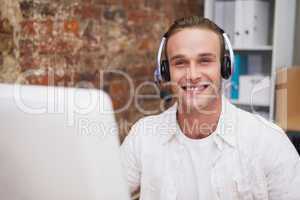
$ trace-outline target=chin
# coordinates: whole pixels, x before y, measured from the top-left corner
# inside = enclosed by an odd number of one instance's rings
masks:
[[[193,98],[183,97],[182,100],[178,103],[180,103],[182,108],[187,112],[196,112],[204,114],[208,114],[213,113],[215,112],[214,108],[211,108],[211,105],[215,102],[216,98],[207,97],[206,95],[200,95],[195,98]]]

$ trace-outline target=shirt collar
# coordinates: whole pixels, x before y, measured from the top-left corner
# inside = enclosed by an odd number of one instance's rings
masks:
[[[224,144],[227,144],[232,147],[236,147],[236,135],[234,131],[235,125],[235,119],[234,115],[235,111],[234,106],[225,98],[227,97],[222,96],[222,104],[221,113],[216,130],[216,134],[214,134],[214,141],[219,149],[221,150],[224,148]],[[176,115],[178,106],[176,102],[175,104],[168,109],[164,113],[165,116],[162,118],[167,121],[166,122],[168,125],[168,131],[166,135],[165,139],[163,139],[162,144],[166,144],[169,142],[173,141],[178,136],[176,127],[178,122],[177,123],[177,119]]]

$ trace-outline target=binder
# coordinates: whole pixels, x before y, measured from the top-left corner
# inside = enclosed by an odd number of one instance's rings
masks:
[[[247,56],[245,55],[240,54],[236,54],[235,57],[235,65],[234,72],[231,79],[231,99],[236,100],[240,99],[239,98],[239,90],[240,76],[246,74],[247,74]]]
[[[230,41],[234,44],[234,39],[235,21],[235,1],[233,0],[226,0],[228,1],[224,1],[224,30],[227,34],[229,37]]]
[[[264,66],[263,55],[259,55],[255,54],[253,55],[249,55],[248,58],[248,73],[252,75],[259,74],[264,74]]]
[[[243,0],[236,0],[235,2],[234,11],[235,15],[234,28],[234,46],[237,48],[243,47],[244,45],[244,28],[245,30],[244,23],[244,15],[245,13],[243,4]]]
[[[214,22],[226,32],[229,37],[230,41],[231,39],[232,44],[234,44],[234,33],[235,9],[235,1],[233,0],[225,0],[227,1],[222,0],[221,1],[217,1],[215,2],[214,13]]]
[[[223,8],[225,8],[224,3],[226,2],[222,1],[217,1],[215,2],[214,13],[214,21],[219,27],[224,28],[224,13],[225,9]]]
[[[215,2],[214,19],[217,25],[224,29],[230,37],[231,41],[236,48],[247,48],[251,47],[268,45],[269,40],[268,35],[270,12],[270,2],[265,0],[219,0]]]
[[[270,4],[268,1],[262,0],[243,0],[242,2],[241,0],[243,12],[243,19],[244,21],[242,26],[244,26],[242,36],[243,34],[243,45],[248,47],[255,46],[261,46],[266,45],[268,44],[268,40],[269,18],[269,14]],[[239,17],[241,16],[237,16],[235,17]]]
[[[270,101],[270,78],[269,76],[257,75],[241,75],[239,85],[240,83],[239,92],[239,102],[243,104],[253,105],[268,106]]]

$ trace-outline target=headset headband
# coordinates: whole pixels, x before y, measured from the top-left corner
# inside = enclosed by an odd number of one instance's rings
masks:
[[[157,56],[157,66],[154,72],[154,78],[155,82],[163,81],[163,79],[161,73],[161,62],[162,52],[164,48],[167,38],[166,34],[165,33],[161,40]],[[234,54],[232,46],[228,36],[223,30],[223,29],[220,28],[220,32],[221,32],[225,42],[225,44],[227,47],[229,52],[231,67],[231,74],[233,74],[234,70]]]
[[[164,48],[165,44],[167,38],[164,36],[161,41],[160,44],[157,56],[157,68],[155,69],[154,76],[156,82],[161,81],[162,81],[161,70],[161,62],[162,52]]]
[[[234,56],[234,52],[230,41],[228,36],[224,31],[223,34],[222,34],[226,45],[228,49],[230,58],[231,68],[231,74],[233,74],[234,70],[234,60],[235,62]]]

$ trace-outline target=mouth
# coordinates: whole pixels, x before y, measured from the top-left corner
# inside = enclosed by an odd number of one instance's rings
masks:
[[[209,87],[209,84],[207,83],[202,83],[204,84],[190,85],[184,85],[180,87],[186,92],[189,93],[200,93],[202,92]]]

